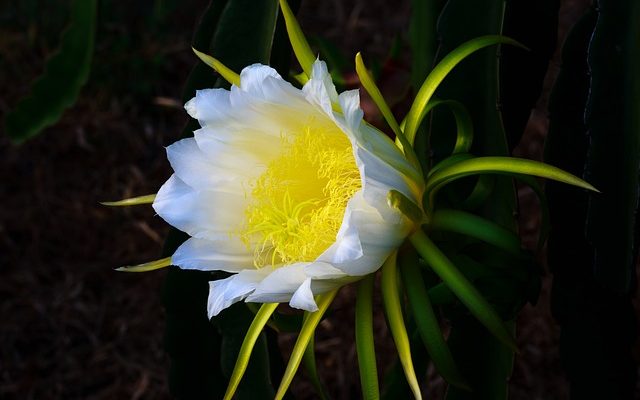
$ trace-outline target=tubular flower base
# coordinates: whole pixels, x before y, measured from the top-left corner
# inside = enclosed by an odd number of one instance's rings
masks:
[[[168,147],[166,154],[175,172],[157,194],[152,206],[165,221],[192,236],[171,256],[171,263],[185,269],[231,272],[231,277],[211,282],[208,306],[210,318],[239,300],[263,303],[288,302],[292,307],[316,312],[315,295],[326,293],[377,270],[414,228],[414,223],[387,203],[387,195],[392,189],[420,205],[425,185],[419,172],[387,136],[363,122],[357,90],[337,94],[324,62],[315,60],[309,80],[300,91],[284,80],[270,67],[257,64],[245,68],[240,75],[240,86],[233,85],[230,91],[222,89],[201,90],[185,106],[188,113],[199,121],[202,128],[194,132],[194,137],[179,141]]]

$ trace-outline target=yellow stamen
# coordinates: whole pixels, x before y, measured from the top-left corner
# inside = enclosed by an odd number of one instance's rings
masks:
[[[279,157],[271,162],[264,173],[253,183],[250,197],[252,201],[246,211],[247,223],[241,235],[245,243],[259,243],[254,247],[256,267],[304,261],[312,261],[334,242],[342,221],[348,200],[361,188],[360,174],[356,164],[351,143],[343,132],[334,125],[319,126],[311,123],[300,133],[283,135],[281,140],[284,149]]]

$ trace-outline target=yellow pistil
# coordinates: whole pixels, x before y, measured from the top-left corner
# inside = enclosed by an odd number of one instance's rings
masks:
[[[254,262],[257,267],[304,261],[312,261],[334,242],[345,212],[348,200],[362,187],[350,140],[335,126],[320,127],[310,123],[302,132],[282,135],[283,152],[268,165],[266,171],[252,184],[250,197],[252,201],[246,211],[247,223],[242,235],[244,242],[259,243],[254,249],[255,255]]]

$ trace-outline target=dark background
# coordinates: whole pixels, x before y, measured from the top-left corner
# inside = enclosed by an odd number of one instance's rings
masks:
[[[190,51],[191,33],[207,0],[100,1],[96,50],[91,76],[76,105],[65,113],[61,121],[36,138],[17,147],[0,134],[0,399],[169,399],[166,373],[170,363],[163,349],[164,314],[159,295],[165,272],[141,274],[116,273],[112,268],[158,258],[168,226],[147,207],[111,209],[98,202],[154,193],[170,174],[163,147],[177,140],[187,117],[179,101],[182,85],[196,59]],[[67,17],[68,0],[0,1],[0,118],[28,91],[30,83],[41,73],[47,57],[54,51]],[[405,44],[410,8],[407,0],[304,1],[299,16],[305,34],[331,39],[349,59],[360,49],[368,59],[385,60],[395,39]],[[543,276],[543,292],[537,306],[526,306],[518,321],[519,354],[510,388],[513,399],[565,399],[568,392],[558,356],[558,330],[549,312],[550,275]],[[346,399],[359,387],[353,334],[352,321],[352,288],[345,288],[339,298],[332,318],[323,322],[316,338],[320,372],[334,397]],[[559,67],[558,53],[549,65],[545,90],[531,116],[524,138],[515,154],[539,160],[548,123],[546,109],[548,94]],[[535,198],[528,189],[521,189],[521,228],[524,246],[534,249],[539,219]],[[560,13],[559,43],[588,4],[589,0],[563,0]],[[379,368],[384,369],[393,356],[393,346],[380,311],[376,321]],[[408,79],[409,58],[402,55],[387,73],[388,90],[396,88]],[[311,387],[302,379],[295,379],[292,390],[302,398],[313,398]],[[441,398],[444,384],[430,368],[432,398]],[[285,356],[294,338],[285,335],[280,342]]]

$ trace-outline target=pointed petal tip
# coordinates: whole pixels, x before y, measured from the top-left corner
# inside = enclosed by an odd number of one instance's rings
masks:
[[[107,201],[99,202],[99,204],[106,206],[114,207],[129,206],[145,204],[150,204],[154,202],[156,194],[147,195],[130,198],[114,201]]]
[[[127,266],[119,267],[114,269],[115,271],[124,272],[146,272],[155,270],[167,267],[171,265],[171,257],[167,257],[162,259],[157,260],[146,263],[131,266]]]
[[[222,76],[225,80],[231,84],[236,86],[240,86],[240,75],[224,65],[224,64],[217,59],[211,56],[192,47],[192,49],[195,54],[200,60],[213,69]]]

